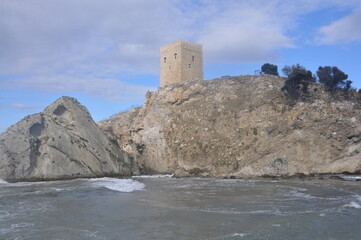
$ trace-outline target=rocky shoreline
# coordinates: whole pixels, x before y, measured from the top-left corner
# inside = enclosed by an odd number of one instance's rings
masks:
[[[346,172],[357,173],[361,168],[361,111],[359,95],[333,98],[318,84],[309,85],[309,99],[290,105],[281,89],[284,84],[285,78],[268,75],[248,76],[229,77],[207,81],[184,82],[163,87],[156,92],[147,94],[146,103],[141,107],[114,116],[97,124],[108,134],[118,142],[120,148],[133,155],[142,173],[173,173],[178,176],[225,177],[233,176],[240,177],[288,176]]]
[[[268,75],[259,76],[241,76],[202,81],[185,82],[173,84],[160,88],[157,92],[147,93],[144,105],[97,123],[93,121],[87,109],[74,98],[62,97],[40,113],[28,116],[9,128],[0,137],[0,178],[9,181],[28,181],[99,177],[125,177],[144,174],[173,174],[178,177],[257,178],[261,177],[278,178],[319,178],[336,179],[338,175],[344,173],[359,174],[361,170],[361,105],[358,93],[336,98],[330,97],[319,84],[309,85],[311,96],[290,106],[281,89],[284,83],[284,78]]]

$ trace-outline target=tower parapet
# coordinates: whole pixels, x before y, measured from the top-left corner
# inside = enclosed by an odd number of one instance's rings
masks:
[[[202,45],[200,44],[184,40],[179,40],[161,47],[160,52],[160,86],[162,87],[169,84],[174,83],[186,81],[197,80],[203,80],[203,66]]]

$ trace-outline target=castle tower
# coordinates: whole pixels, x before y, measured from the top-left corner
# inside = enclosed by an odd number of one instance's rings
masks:
[[[160,86],[162,87],[169,84],[174,83],[186,81],[197,80],[203,80],[203,66],[202,45],[197,43],[191,42],[184,40],[179,40],[164,46],[160,48]]]

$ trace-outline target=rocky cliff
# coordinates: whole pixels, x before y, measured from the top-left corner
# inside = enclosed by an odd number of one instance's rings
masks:
[[[42,113],[31,115],[26,117],[16,124],[10,127],[7,131],[0,135],[0,178],[10,181],[66,179],[80,177],[125,176],[131,175],[133,171],[137,171],[136,167],[132,165],[132,158],[125,152],[119,149],[119,147],[107,138],[103,132],[92,119],[87,109],[78,103],[75,99],[67,97],[62,97],[45,109]]]
[[[247,76],[231,77],[206,81],[185,82],[166,86],[153,93],[148,93],[144,106],[115,116],[98,124],[109,136],[115,138],[122,149],[132,155],[143,173],[174,173],[182,177],[190,174],[204,176],[238,176],[242,177],[263,176],[291,176],[299,174],[357,172],[361,170],[361,109],[355,92],[353,97],[342,97],[336,100],[323,91],[322,86],[315,84],[309,87],[310,95],[309,99],[298,102],[291,106],[281,89],[284,84],[284,78],[267,75],[261,76]]]

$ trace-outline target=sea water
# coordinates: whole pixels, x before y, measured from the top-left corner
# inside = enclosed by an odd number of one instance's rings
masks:
[[[147,240],[154,239],[165,239],[214,240],[227,239],[231,240],[242,239],[315,239],[320,240],[343,239],[361,239],[361,181],[319,180],[267,180],[213,179],[187,178],[181,179],[159,176],[128,179],[107,178],[28,183],[14,183],[0,182],[0,239],[105,239]]]

